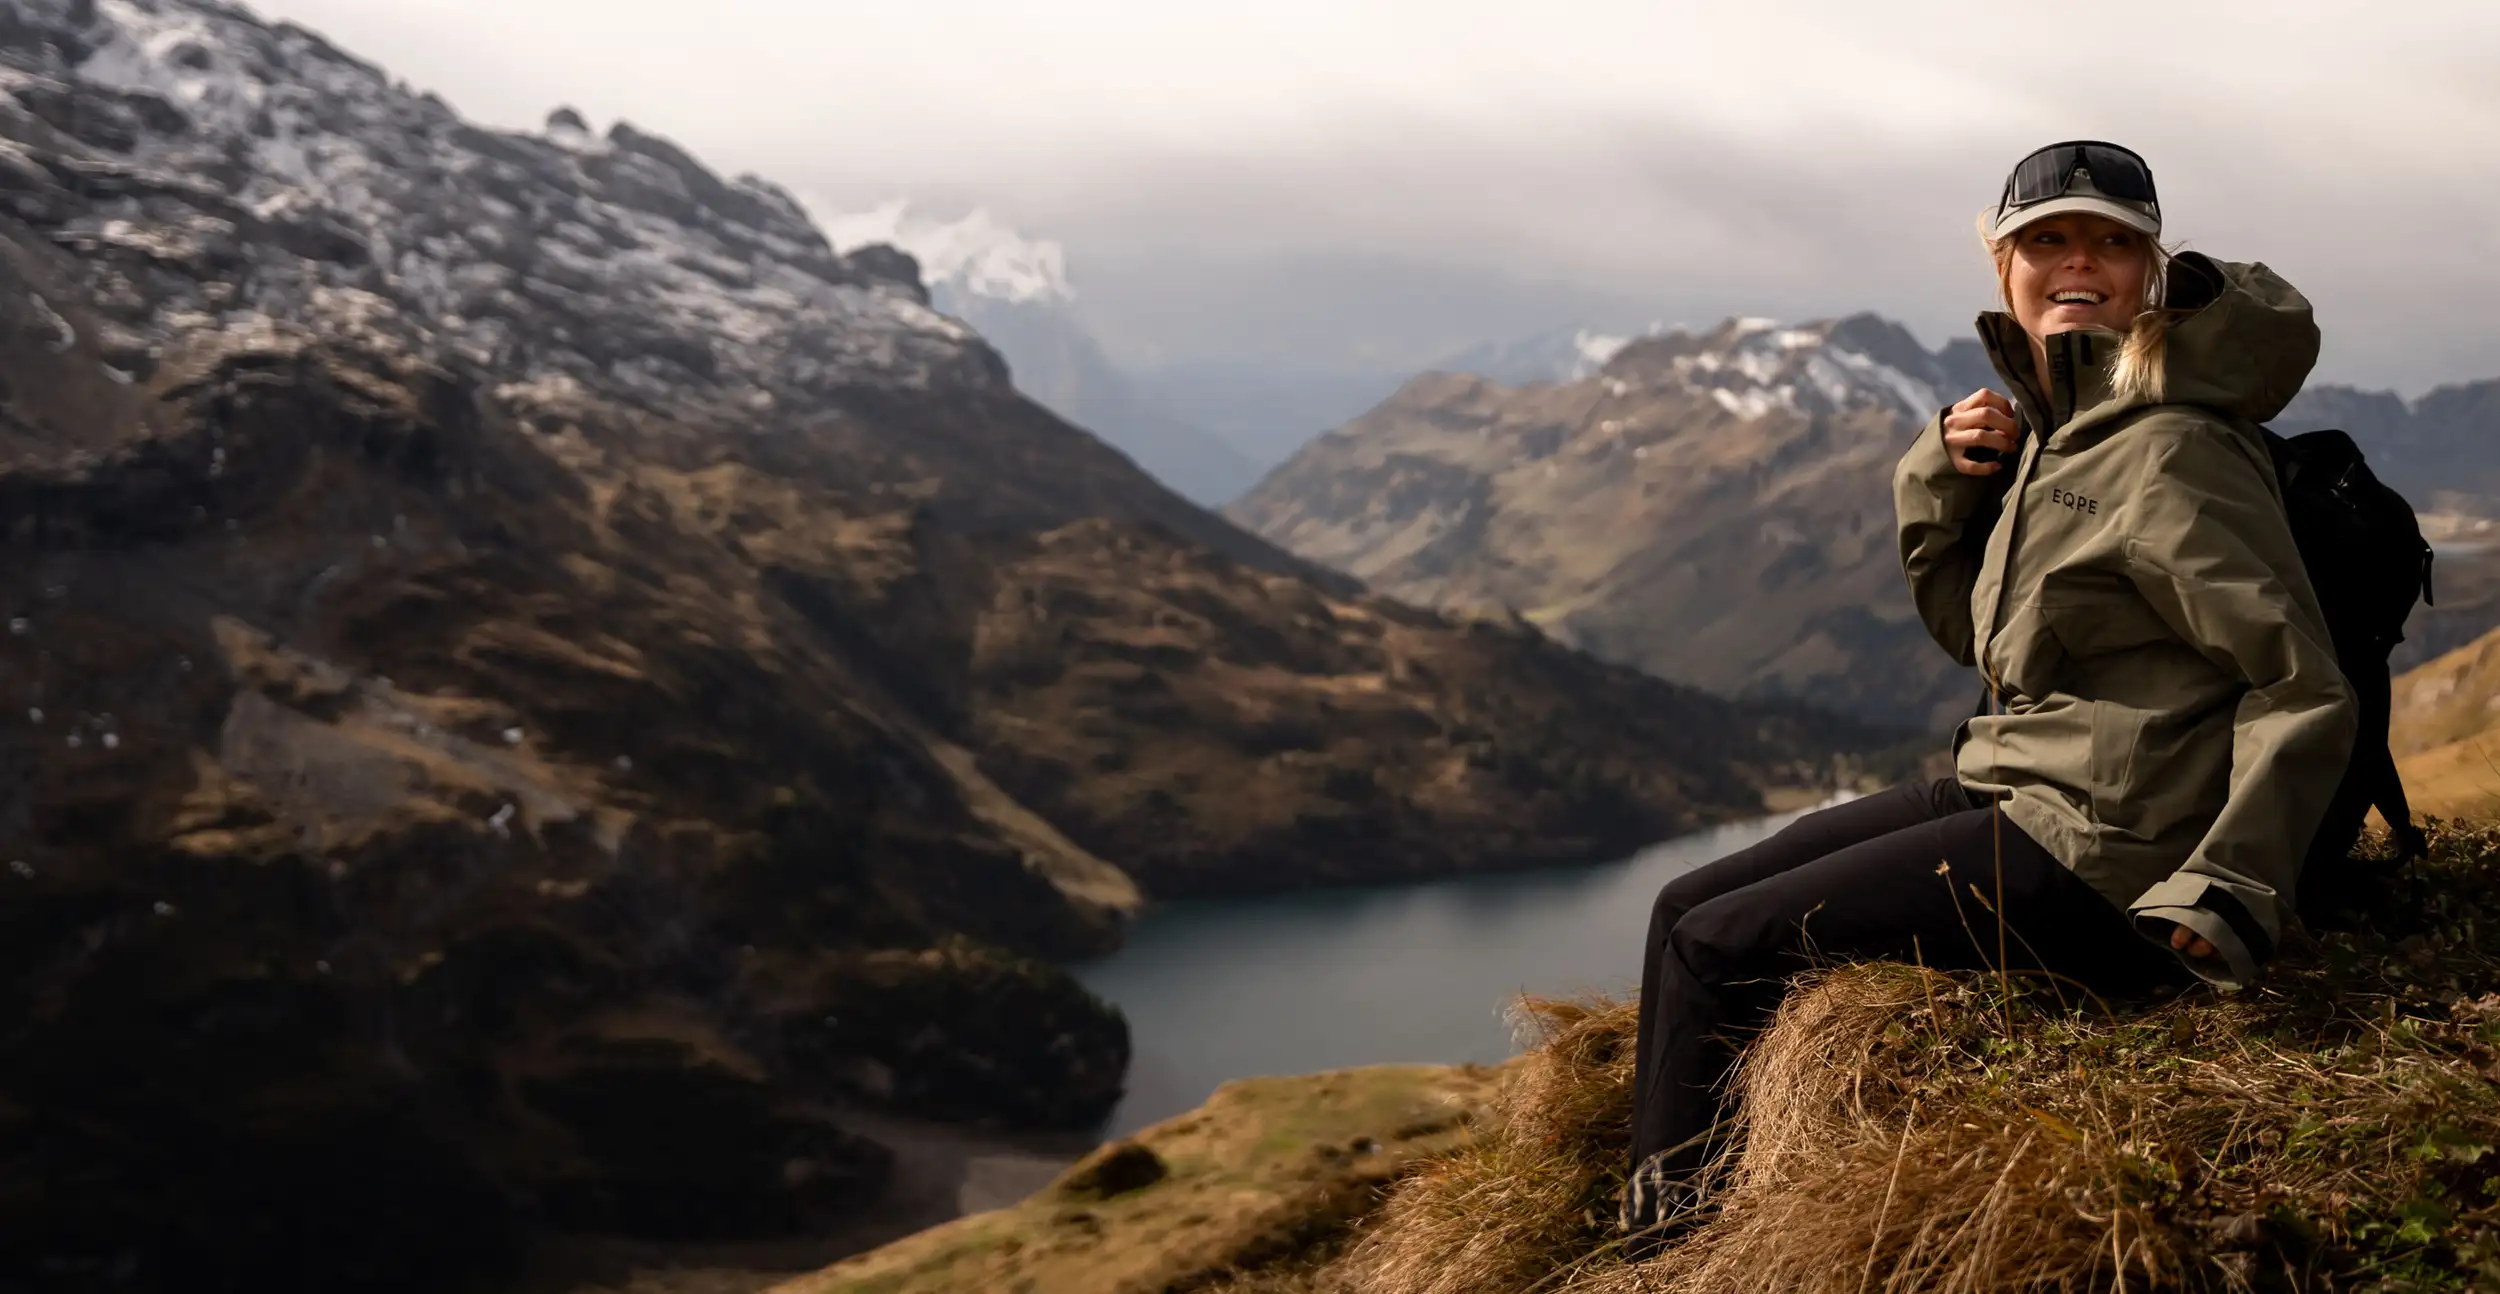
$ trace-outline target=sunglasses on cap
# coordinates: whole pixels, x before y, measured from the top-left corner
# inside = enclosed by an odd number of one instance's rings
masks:
[[[2082,172],[2099,195],[2144,206],[2156,221],[2159,217],[2159,204],[2151,170],[2142,157],[2126,147],[2101,141],[2079,140],[2056,143],[2037,150],[2019,161],[2007,178],[1997,211],[1998,222],[2019,208],[2065,196],[2073,189],[2075,175]]]

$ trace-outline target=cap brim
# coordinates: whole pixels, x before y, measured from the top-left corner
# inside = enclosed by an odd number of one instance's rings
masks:
[[[2071,194],[2019,207],[2006,213],[1992,229],[1991,240],[2003,238],[2032,223],[2054,216],[2079,213],[2097,215],[2113,220],[2148,236],[2157,236],[2160,232],[2160,222],[2157,217],[2141,209],[2104,196],[2081,194]]]

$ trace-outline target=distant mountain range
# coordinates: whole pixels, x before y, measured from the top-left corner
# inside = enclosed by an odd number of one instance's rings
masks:
[[[1598,361],[1608,342],[1591,330],[1567,329],[1454,357],[1445,371],[1418,375],[1372,411],[1309,443],[1226,513],[1295,553],[1354,574],[1394,597],[1447,607],[1497,603],[1600,655],[1727,694],[1797,696],[1879,720],[1943,727],[1968,711],[1975,687],[1913,620],[1894,552],[1889,476],[1909,434],[1943,404],[1997,380],[1975,340],[1959,339],[1931,352],[1895,322],[1866,314],[1793,326],[1755,318],[1629,340]],[[2434,535],[2474,533],[2473,519],[2500,514],[2500,381],[2445,387],[2416,401],[2329,385],[2305,392],[2278,428],[2340,425],[2355,432],[2384,476],[2415,499]],[[2451,649],[2500,622],[2500,558],[2472,541],[2442,544],[2439,607],[2418,609],[2399,666]]]

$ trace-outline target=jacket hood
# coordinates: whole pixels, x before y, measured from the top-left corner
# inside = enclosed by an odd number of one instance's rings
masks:
[[[2320,339],[2310,303],[2299,291],[2262,263],[2220,262],[2198,253],[2182,253],[2170,261],[2167,304],[2181,314],[2172,324],[2165,349],[2161,401],[2122,399],[2111,394],[2109,381],[2123,338],[2117,333],[2093,330],[2051,336],[2053,390],[2039,391],[2025,334],[2010,314],[1995,310],[1978,316],[1978,333],[2002,377],[2037,409],[2049,412],[2049,431],[2088,421],[2095,423],[2152,403],[2195,405],[2232,418],[2262,423],[2280,414],[2304,384],[2318,356]]]

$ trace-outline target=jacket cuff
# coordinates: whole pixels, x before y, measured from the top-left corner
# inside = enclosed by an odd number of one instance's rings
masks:
[[[1932,502],[1921,510],[1929,519],[1956,522],[1965,521],[1979,512],[1993,497],[2002,493],[2013,464],[2010,457],[2000,472],[1980,477],[1963,474],[1954,464],[1943,438],[1942,421],[1949,408],[1939,410],[1923,427],[1897,469],[1896,485],[1913,482]]]
[[[2257,963],[2246,944],[2223,918],[2202,908],[2190,907],[2135,908],[2131,915],[2138,933],[2168,949],[2173,927],[2183,927],[2213,944],[2215,956],[2195,957],[2184,950],[2171,950],[2191,972],[2215,987],[2234,991],[2248,987],[2257,978]]]
[[[2241,988],[2254,981],[2258,967],[2273,956],[2276,935],[2229,886],[2213,877],[2183,870],[2146,889],[2128,908],[2138,932],[2167,946],[2169,924],[2183,925],[2212,944],[2218,952],[2215,958],[2193,959],[2181,954],[2181,960],[2201,978],[2222,987]]]

